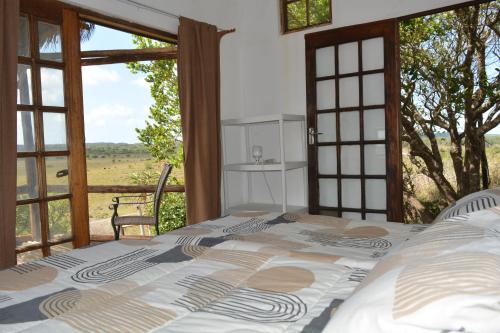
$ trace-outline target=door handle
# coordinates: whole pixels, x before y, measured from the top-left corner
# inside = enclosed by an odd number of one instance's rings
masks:
[[[313,145],[316,143],[317,137],[318,135],[322,135],[324,133],[319,132],[318,133],[314,127],[310,127],[308,130],[308,141],[309,145]]]

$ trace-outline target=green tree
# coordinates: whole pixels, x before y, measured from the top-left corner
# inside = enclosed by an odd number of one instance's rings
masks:
[[[167,161],[177,167],[181,166],[183,153],[182,146],[182,134],[178,92],[177,63],[175,59],[169,60],[159,60],[148,62],[141,62],[129,63],[128,66],[132,73],[142,73],[146,74],[145,80],[149,83],[151,94],[155,102],[150,108],[150,114],[147,119],[145,128],[136,130],[138,134],[138,138],[145,146],[148,151],[156,160]],[[172,45],[162,42],[152,40],[148,38],[138,36],[134,36],[133,42],[137,48],[150,48],[171,47]]]
[[[434,182],[446,204],[488,185],[488,166],[485,151],[485,135],[500,123],[499,96],[498,89],[500,80],[499,71],[499,2],[491,2],[483,4],[402,22],[400,27],[401,47],[402,103],[403,141],[408,144],[410,159],[416,171],[429,177]],[[447,153],[453,164],[453,171],[451,175],[445,173],[443,157]],[[447,147],[437,138],[442,132],[451,138]]]

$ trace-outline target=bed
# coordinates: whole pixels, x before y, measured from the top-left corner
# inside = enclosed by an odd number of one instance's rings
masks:
[[[98,332],[144,332],[164,329],[169,332],[194,332],[203,327],[204,332],[256,331],[263,332],[320,332],[329,320],[331,311],[339,306],[380,259],[392,248],[421,230],[422,226],[380,222],[352,221],[331,217],[289,214],[270,214],[255,212],[238,214],[180,229],[147,241],[125,240],[107,243],[46,258],[0,272],[0,332],[52,332],[59,331]]]
[[[73,251],[0,271],[0,332],[7,332],[323,332],[432,332],[457,331],[498,332],[500,313],[500,208],[494,203],[481,211],[453,214],[430,226],[370,221],[358,221],[322,216],[257,212],[244,212],[180,229],[148,240],[122,240]],[[402,278],[406,280],[408,271],[423,280],[405,286],[405,292],[412,293],[418,306],[397,298]],[[459,286],[449,294],[436,298],[434,293],[455,283]],[[488,272],[477,281],[467,275],[477,271]],[[421,292],[429,297],[424,304],[419,304]],[[473,292],[463,287],[463,283],[471,281]],[[469,258],[469,266],[461,263],[462,258]],[[475,323],[478,318],[484,320],[481,325]],[[426,280],[428,272],[436,275]],[[477,284],[488,288],[478,290]],[[451,310],[442,312],[444,306]]]

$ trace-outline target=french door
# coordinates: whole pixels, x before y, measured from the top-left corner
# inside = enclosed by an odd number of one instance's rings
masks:
[[[88,243],[88,237],[85,232],[75,235],[75,229],[82,231],[82,225],[89,224],[86,215],[76,215],[75,210],[81,211],[80,206],[85,205],[87,198],[82,193],[82,187],[87,185],[81,181],[82,157],[78,151],[79,141],[83,145],[84,139],[75,124],[84,121],[78,117],[78,105],[82,103],[76,92],[74,81],[81,83],[81,74],[71,66],[75,59],[67,59],[71,51],[70,35],[65,30],[71,25],[63,24],[63,9],[57,5],[50,7],[39,7],[35,1],[22,1],[19,28],[17,84],[17,170],[16,253],[27,255],[28,260],[62,251],[66,248],[78,247]],[[78,25],[71,38],[79,41],[79,30]],[[78,16],[74,13],[69,15],[76,19],[75,24],[79,24]],[[76,61],[80,61],[79,52]]]
[[[399,116],[400,96],[398,25],[394,19],[379,22],[319,32],[306,35],[306,64],[309,178],[309,213],[339,216],[348,218],[402,221],[402,172]]]

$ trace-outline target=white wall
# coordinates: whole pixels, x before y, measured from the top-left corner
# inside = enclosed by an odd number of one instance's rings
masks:
[[[141,0],[141,2],[163,10],[211,23],[223,28],[236,28],[236,33],[224,37],[221,47],[221,108],[222,118],[227,118],[275,113],[306,114],[305,68],[305,51],[304,34],[317,31],[397,17],[463,2],[463,0],[333,0],[333,24],[319,28],[284,35],[280,35],[280,20],[278,0]],[[178,22],[174,19],[130,6],[114,0],[67,0],[68,2],[113,16],[176,33]],[[300,176],[292,178],[290,186],[294,190],[290,200],[297,205],[302,200],[304,185]],[[245,199],[246,186],[242,178],[237,178],[231,190],[231,198],[237,202]],[[254,193],[255,197],[265,198],[269,196],[264,186],[255,179]],[[245,157],[232,146],[236,159]],[[279,187],[273,180],[273,192],[279,193]],[[238,143],[242,136],[236,134]],[[291,133],[298,136],[302,133]]]

